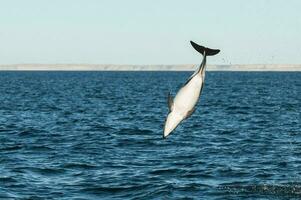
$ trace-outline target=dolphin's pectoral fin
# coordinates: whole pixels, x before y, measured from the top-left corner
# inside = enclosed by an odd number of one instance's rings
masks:
[[[168,93],[168,103],[169,111],[171,112],[173,109],[173,99],[170,93]]]
[[[196,108],[195,106],[194,108],[187,112],[185,119],[189,118],[194,112],[195,112]]]

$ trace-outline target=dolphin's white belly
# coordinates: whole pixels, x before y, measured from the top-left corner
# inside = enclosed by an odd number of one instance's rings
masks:
[[[186,116],[186,114],[194,108],[198,101],[200,95],[200,91],[203,83],[201,77],[197,75],[186,85],[182,88],[180,90],[174,99],[174,111],[182,115]]]

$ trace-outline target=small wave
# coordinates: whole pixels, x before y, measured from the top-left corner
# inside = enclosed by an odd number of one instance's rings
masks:
[[[20,199],[20,197],[8,191],[7,191],[0,189],[0,199],[11,200]]]
[[[65,168],[68,169],[93,169],[98,167],[96,165],[81,163],[67,163],[68,164],[65,164],[61,167],[65,169]]]
[[[19,130],[19,134],[18,132],[19,136],[25,136],[23,137],[32,136],[34,135],[37,136],[37,134],[45,133],[45,131],[43,130],[37,129],[33,127],[29,127],[25,129],[20,131]]]
[[[154,187],[151,187],[151,189],[147,190],[144,189],[144,192],[142,194],[138,195],[135,196],[137,197],[133,199],[158,199],[158,197],[165,199],[167,198],[168,200],[168,195],[170,195],[172,191],[176,189],[172,184],[167,184],[163,185]]]
[[[0,148],[0,151],[12,151],[19,150],[23,148],[23,145],[17,145],[13,146],[9,146]]]
[[[35,170],[41,174],[46,175],[55,175],[64,173],[65,171],[64,169],[52,168],[38,168]]]
[[[25,148],[28,150],[32,150],[40,152],[48,151],[55,150],[52,148],[47,146],[43,146],[39,145],[37,146],[29,146]]]
[[[21,168],[17,168],[14,170],[19,170],[20,172],[23,171],[28,171],[42,175],[50,176],[53,175],[57,175],[61,174],[65,172],[65,169],[59,168],[52,168],[44,167],[46,168],[32,167],[19,167]]]
[[[159,169],[151,171],[150,174],[155,175],[169,175],[178,174],[182,174],[183,172],[183,170],[175,168],[171,168],[169,169]]]
[[[16,183],[17,181],[17,180],[11,177],[0,177],[0,182],[5,184],[8,183]]]
[[[152,185],[148,184],[141,184],[141,185],[123,186],[93,186],[87,187],[83,189],[82,188],[82,192],[87,192],[91,193],[98,194],[108,193],[113,194],[127,192],[131,192],[135,191],[144,190]]]
[[[98,124],[94,124],[96,125],[91,125],[88,130],[89,131],[101,131],[105,132],[106,131],[111,131],[116,129],[114,127]]]
[[[144,134],[142,135],[147,134],[145,135],[153,133],[153,131],[147,129],[133,128],[123,128],[121,129],[117,132],[115,133],[118,134],[135,135],[140,135]]]

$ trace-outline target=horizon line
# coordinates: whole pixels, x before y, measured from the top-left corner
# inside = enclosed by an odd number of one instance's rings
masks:
[[[152,64],[146,65],[141,65],[105,64],[73,64],[14,64],[0,65],[0,71],[195,71],[195,70],[199,64],[181,64],[173,65],[169,64],[153,65]],[[206,66],[208,71],[301,71],[301,64],[235,64],[213,65],[214,64]]]
[[[105,63],[12,63],[10,64],[0,64],[0,67],[3,66],[25,65],[95,65],[104,66],[108,65],[117,66],[183,66],[194,65],[198,65],[201,63],[192,63],[172,64],[125,64]],[[219,64],[214,63],[206,65],[209,66],[232,66],[236,65],[245,66],[253,66],[257,65],[264,66],[262,65],[275,66],[301,66],[301,63],[297,64],[293,64],[288,63],[284,64],[270,63],[253,63],[251,64],[239,63]]]

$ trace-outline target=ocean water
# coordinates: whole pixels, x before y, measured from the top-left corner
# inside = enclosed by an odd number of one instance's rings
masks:
[[[191,73],[184,72],[0,72],[0,199],[163,199],[301,199],[301,73],[269,72],[207,72],[205,87],[196,111],[188,120],[184,121],[168,139],[162,140],[162,127],[168,111],[167,104],[167,94],[169,90],[174,95]]]

